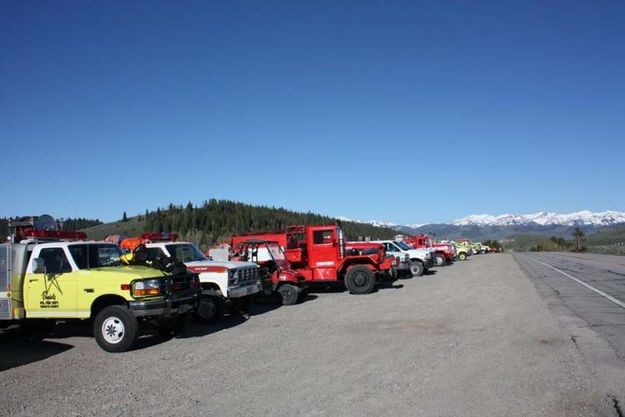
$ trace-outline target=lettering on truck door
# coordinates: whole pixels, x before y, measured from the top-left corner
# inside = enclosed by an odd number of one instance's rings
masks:
[[[25,277],[25,294],[26,316],[33,318],[39,317],[52,318],[69,318],[76,317],[76,275],[62,246],[53,248],[42,248],[37,256],[44,264],[45,268],[43,273],[35,273],[32,269],[32,259]]]

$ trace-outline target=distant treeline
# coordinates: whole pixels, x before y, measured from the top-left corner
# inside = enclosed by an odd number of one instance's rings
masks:
[[[257,206],[226,200],[211,199],[197,207],[190,203],[185,206],[178,206],[170,204],[167,208],[145,213],[145,230],[160,232],[178,232],[183,239],[191,241],[204,248],[228,238],[234,234],[276,230],[281,230],[290,225],[326,225],[335,224],[336,219],[330,217],[308,212],[302,213],[280,208]],[[372,239],[386,239],[394,237],[397,232],[393,229],[352,222],[342,222],[347,237],[351,240],[368,237]]]
[[[551,238],[541,240],[534,245],[530,247],[530,251],[536,252],[545,251],[569,251],[574,249],[575,245],[573,241],[568,241],[561,237],[552,236]]]
[[[62,218],[57,220],[60,230],[70,231],[74,231],[102,224],[100,220],[96,219],[92,219],[78,218],[75,219],[71,218]],[[6,241],[7,237],[9,233],[8,224],[11,221],[18,221],[22,217],[5,217],[0,219],[0,238],[2,242]]]

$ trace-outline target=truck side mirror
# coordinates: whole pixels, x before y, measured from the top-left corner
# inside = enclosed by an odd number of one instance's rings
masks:
[[[45,272],[45,263],[43,259],[41,258],[34,258],[32,262],[33,269],[33,273],[38,274],[44,274]]]

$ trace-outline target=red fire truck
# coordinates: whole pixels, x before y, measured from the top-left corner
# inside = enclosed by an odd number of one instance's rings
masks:
[[[261,239],[275,241],[281,245],[292,268],[301,273],[309,284],[319,283],[324,284],[340,282],[353,294],[364,294],[369,293],[375,288],[376,280],[381,281],[392,274],[394,259],[385,256],[384,249],[380,245],[378,254],[349,255],[346,251],[346,243],[341,224],[325,226],[289,226],[283,231],[252,233],[243,235],[233,236],[230,243],[231,247],[235,248],[241,243],[250,239]]]
[[[447,243],[440,243],[434,242],[430,236],[421,234],[423,235],[407,236],[403,237],[404,241],[416,249],[419,248],[430,248],[434,251],[434,255],[437,266],[443,266],[452,263],[455,256],[455,248],[453,244]]]

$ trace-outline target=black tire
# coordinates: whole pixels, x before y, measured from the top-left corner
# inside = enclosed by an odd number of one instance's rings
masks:
[[[446,257],[442,254],[436,254],[435,257],[436,262],[436,266],[445,266],[447,262],[446,261]]]
[[[307,287],[303,287],[305,288],[300,289],[299,299],[298,301],[300,302],[306,300],[310,293],[310,289]]]
[[[126,306],[118,305],[113,305],[103,308],[96,316],[93,326],[93,330],[96,341],[101,348],[108,352],[123,352],[132,348],[137,340],[138,334],[138,321],[132,312]]]
[[[345,277],[345,285],[351,294],[367,294],[372,292],[375,285],[375,275],[370,269],[362,265],[358,265],[350,268],[348,270]]]
[[[301,290],[296,286],[292,284],[284,284],[279,287],[277,291],[281,298],[282,305],[295,305],[298,301]]]
[[[423,276],[425,268],[424,267],[423,263],[420,261],[412,261],[410,264],[410,271],[413,277]]]
[[[187,313],[179,314],[173,317],[165,319],[161,319],[158,324],[158,331],[161,336],[168,337],[176,337],[183,331],[187,321]]]
[[[215,323],[224,316],[224,303],[223,299],[220,295],[212,293],[202,293],[194,315],[198,320],[204,323]]]
[[[389,274],[391,282],[393,282],[397,280],[399,275],[398,271],[396,267],[392,267],[389,272]]]
[[[460,252],[458,255],[458,259],[461,261],[463,261],[467,259],[467,254],[464,252]]]

